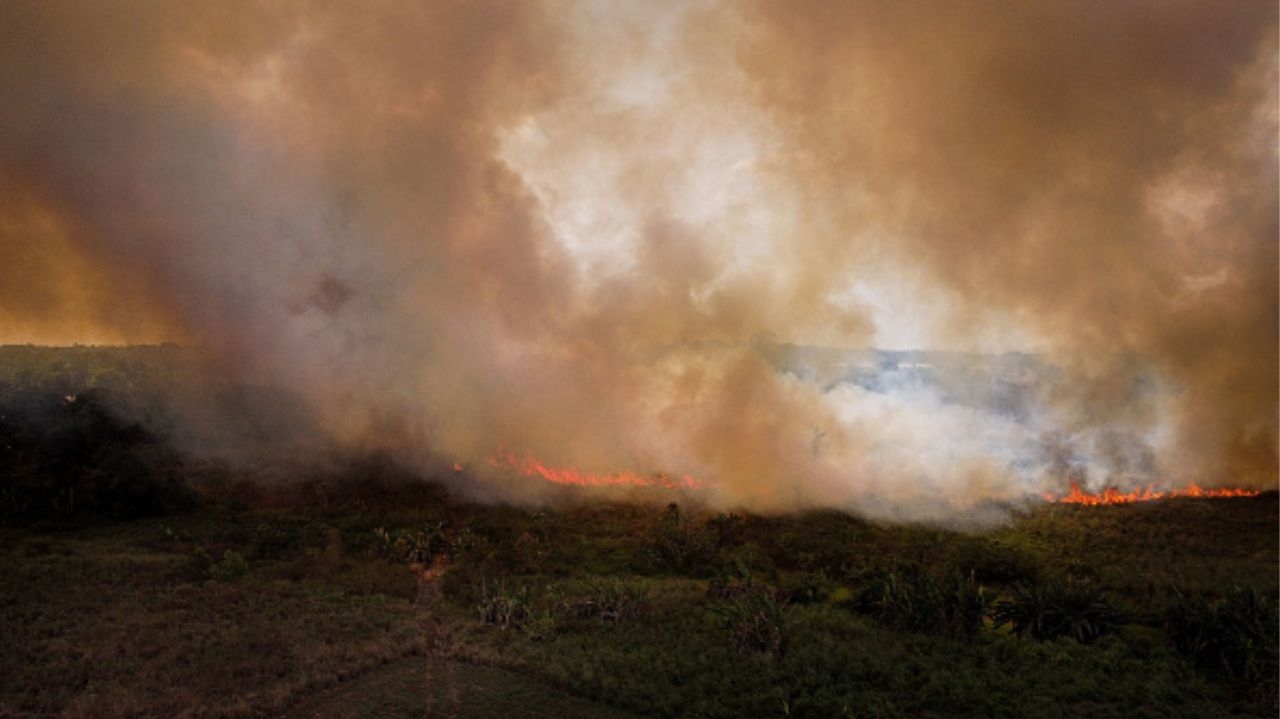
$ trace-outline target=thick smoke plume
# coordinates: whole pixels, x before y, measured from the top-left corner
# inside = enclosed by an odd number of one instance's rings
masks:
[[[932,517],[1061,488],[1070,477],[1091,485],[1276,485],[1277,470],[1277,12],[1274,2],[1043,3],[933,2],[456,3],[226,2],[11,2],[0,5],[0,341],[65,343],[175,340],[201,348],[223,370],[302,395],[329,442],[386,449],[425,466],[462,464],[473,480],[508,481],[513,497],[537,493],[529,478],[506,476],[491,460],[500,450],[586,471],[660,471],[699,478],[717,503],[775,509],[817,505],[850,507],[881,516]],[[987,353],[983,356],[835,352],[867,347]]]

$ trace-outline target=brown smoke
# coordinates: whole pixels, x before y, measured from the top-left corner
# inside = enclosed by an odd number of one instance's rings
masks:
[[[894,516],[938,515],[988,500],[1015,500],[1081,470],[1095,483],[1146,480],[1275,486],[1278,339],[1275,4],[1139,3],[454,3],[420,3],[6,3],[1,7],[0,252],[0,341],[184,341],[200,346],[229,370],[301,393],[333,439],[464,464],[482,475],[499,447],[590,471],[661,470],[704,478],[720,502],[779,508],[822,503]],[[1043,352],[1067,378],[1033,388],[1040,408],[1032,423],[917,387],[828,385],[778,370],[788,343],[847,347],[908,343],[952,350]]]
[[[1069,353],[1083,361],[1117,352],[1139,354],[1179,385],[1175,470],[1211,481],[1275,481],[1277,350],[1276,7],[1269,3],[1245,3],[1228,12],[1205,3],[819,3],[764,7],[759,39],[745,55],[765,104],[779,116],[798,160],[783,168],[819,216],[842,215],[827,243],[847,243],[847,227],[878,223],[894,227],[895,252],[953,291],[960,308],[944,331],[961,342],[989,306],[1025,318],[1051,351]],[[831,190],[850,185],[867,198],[852,208]],[[1130,406],[1093,402],[1108,414],[1132,411]]]

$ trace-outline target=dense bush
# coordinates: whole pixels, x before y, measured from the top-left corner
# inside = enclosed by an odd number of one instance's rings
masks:
[[[720,616],[728,633],[729,646],[735,652],[741,654],[762,654],[772,659],[779,659],[785,656],[787,649],[787,637],[784,618],[785,603],[773,588],[751,583],[743,590],[712,606],[712,611]]]
[[[872,578],[858,598],[857,608],[896,628],[944,636],[965,636],[975,634],[983,625],[983,618],[988,608],[988,599],[983,588],[976,583],[973,575],[955,575],[940,579],[918,567],[909,567],[900,571],[882,571]]]
[[[1105,594],[1092,584],[1070,580],[1066,581],[1048,580],[1031,584],[1020,584],[1014,587],[1012,598],[996,603],[992,616],[997,626],[1010,626],[1014,634],[1045,640],[1066,636],[1080,643],[1091,643],[1103,636],[1118,633],[1123,616],[1110,602]]]
[[[248,571],[248,564],[243,555],[234,550],[225,550],[219,562],[211,566],[210,573],[213,579],[223,582],[233,582],[244,576]]]
[[[1177,650],[1203,670],[1215,675],[1243,681],[1257,698],[1275,704],[1277,697],[1277,675],[1280,669],[1277,657],[1277,644],[1280,640],[1280,620],[1274,600],[1254,588],[1237,588],[1230,589],[1221,599],[1210,600],[1201,596],[1188,596],[1175,589],[1174,598],[1166,613],[1166,626],[1170,639]]]
[[[653,526],[650,553],[660,570],[681,574],[702,575],[708,574],[715,563],[715,551],[707,531],[694,525],[681,511],[677,504],[671,503]]]

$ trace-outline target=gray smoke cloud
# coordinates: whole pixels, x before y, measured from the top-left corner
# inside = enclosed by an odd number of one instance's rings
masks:
[[[238,2],[201,7],[156,3],[6,3],[0,10],[0,188],[0,339],[45,342],[179,341],[199,347],[222,371],[297,393],[329,442],[388,450],[427,468],[461,462],[470,477],[498,482],[511,497],[537,497],[541,484],[491,461],[499,449],[586,472],[659,471],[698,478],[713,503],[769,509],[838,505],[885,517],[938,517],[1060,489],[1070,477],[1089,486],[1198,483],[1274,487],[1277,480],[1277,21],[1275,4],[1141,3],[603,3],[583,1],[514,4]],[[988,353],[890,358],[806,349],[873,346]]]

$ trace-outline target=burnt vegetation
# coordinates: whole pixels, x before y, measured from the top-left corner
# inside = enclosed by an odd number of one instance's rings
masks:
[[[1274,716],[1277,706],[1277,497],[1167,501],[1112,507],[1039,506],[983,533],[874,523],[829,510],[782,517],[684,506],[578,502],[541,510],[472,503],[382,457],[363,457],[265,482],[259,477],[173,449],[157,387],[174,350],[124,351],[17,349],[0,377],[0,601],[0,716],[271,716],[381,666],[422,656],[502,667],[637,716]],[[421,623],[424,607],[445,628],[428,640]]]

